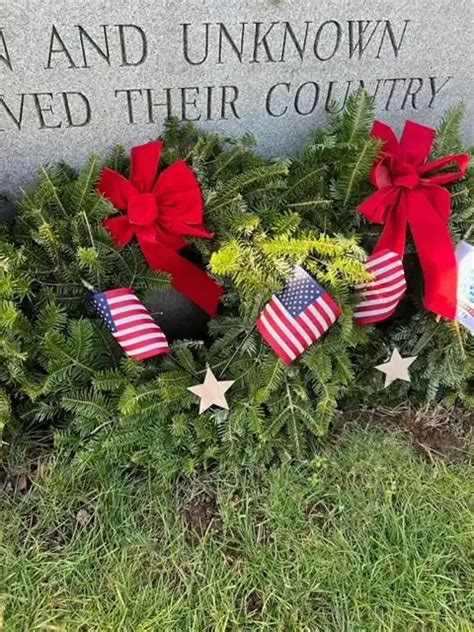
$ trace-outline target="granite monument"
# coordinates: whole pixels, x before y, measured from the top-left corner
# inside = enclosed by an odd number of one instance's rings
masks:
[[[0,14],[0,190],[13,191],[31,182],[39,163],[62,159],[79,166],[91,152],[107,153],[118,142],[129,147],[160,135],[165,118],[171,116],[231,135],[254,132],[263,153],[276,155],[296,150],[314,127],[321,123],[335,102],[342,108],[351,91],[363,86],[375,96],[378,114],[399,129],[406,118],[435,125],[447,107],[472,97],[473,50],[470,29],[474,15],[472,0],[398,0],[394,2],[379,0],[188,0],[84,0],[75,3],[68,0],[2,0]],[[474,111],[468,109],[465,129],[466,141],[474,141]]]

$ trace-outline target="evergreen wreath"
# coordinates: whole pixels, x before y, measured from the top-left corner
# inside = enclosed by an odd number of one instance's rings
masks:
[[[369,134],[373,119],[373,101],[363,90],[351,96],[343,116],[332,118],[298,157],[269,161],[257,155],[253,138],[247,134],[237,142],[170,120],[165,131],[164,167],[183,157],[196,173],[204,194],[206,227],[215,233],[214,240],[190,240],[203,264],[226,289],[220,316],[208,322],[208,334],[204,340],[177,340],[170,355],[142,363],[126,358],[88,304],[88,288],[131,287],[148,305],[156,305],[156,293],[169,286],[168,276],[150,270],[136,242],[119,251],[102,224],[114,212],[110,203],[95,192],[103,164],[93,155],[79,173],[62,163],[40,169],[36,186],[20,199],[14,225],[2,229],[0,237],[0,422],[6,442],[22,429],[54,424],[58,444],[71,447],[86,458],[106,458],[120,465],[151,464],[165,478],[217,462],[252,464],[308,456],[326,434],[337,408],[389,405],[410,398],[419,401],[441,400],[474,408],[472,388],[474,348],[472,335],[456,322],[439,321],[421,307],[422,277],[411,245],[404,262],[410,288],[394,318],[373,328],[354,325],[355,284],[368,277],[363,264],[377,239],[378,227],[367,223],[355,209],[372,191],[368,178],[380,146]],[[338,322],[292,365],[286,366],[256,332],[255,321],[274,292],[279,291],[295,265],[301,265],[323,285],[343,310]],[[230,411],[212,409],[198,417],[196,399],[187,389],[201,380],[208,365],[219,379],[233,380]],[[472,170],[462,182],[449,186],[454,204],[450,227],[455,241],[470,238],[474,215],[474,180]],[[383,361],[394,347],[419,358],[412,368],[412,384],[398,382],[387,390],[381,390],[381,376],[372,368]],[[439,126],[434,156],[461,151],[462,107],[450,110]],[[117,148],[105,164],[126,175],[130,162],[123,149]]]

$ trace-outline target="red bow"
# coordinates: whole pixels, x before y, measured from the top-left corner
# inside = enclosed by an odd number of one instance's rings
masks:
[[[408,223],[415,244],[423,271],[425,290],[424,303],[426,308],[444,317],[454,319],[456,314],[457,266],[454,248],[448,227],[450,212],[450,192],[440,186],[460,179],[465,175],[469,160],[468,154],[451,155],[430,163],[426,162],[435,138],[435,130],[411,121],[407,122],[399,142],[390,126],[376,121],[370,135],[383,141],[381,153],[371,173],[371,183],[379,189],[359,206],[359,210],[368,220],[385,225],[382,235],[373,252],[386,249],[396,252],[403,258],[406,239],[406,229]],[[429,176],[428,174],[449,164],[456,164],[458,171]]]
[[[213,317],[216,313],[222,288],[201,269],[177,253],[187,244],[182,235],[212,238],[213,234],[205,230],[203,223],[203,203],[201,189],[193,171],[182,159],[170,166],[157,177],[163,142],[152,142],[132,149],[130,181],[111,169],[104,169],[98,187],[99,192],[111,201],[118,210],[126,210],[128,214],[106,220],[104,224],[118,245],[125,246],[136,236],[147,262],[151,268],[170,273],[174,287]]]

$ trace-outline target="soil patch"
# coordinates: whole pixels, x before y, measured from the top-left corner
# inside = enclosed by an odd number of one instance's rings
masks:
[[[325,528],[329,526],[332,518],[336,512],[336,508],[330,500],[326,499],[321,499],[308,505],[305,510],[306,515],[309,519],[321,528]]]
[[[378,428],[384,431],[400,431],[406,434],[417,454],[432,462],[437,459],[443,459],[449,462],[465,462],[472,459],[474,440],[474,412],[455,407],[446,408],[440,405],[434,405],[416,408],[409,404],[405,403],[394,408],[381,408],[376,410],[362,409],[348,413],[341,414],[336,422],[333,435],[336,442],[345,439],[355,426]]]
[[[207,491],[203,491],[184,506],[182,514],[184,524],[187,532],[193,537],[203,537],[208,531],[216,532],[221,530],[222,525],[217,504],[215,492]]]
[[[261,616],[264,605],[264,601],[261,595],[256,591],[252,591],[246,598],[245,605],[247,614],[251,615],[254,619],[259,620]]]
[[[412,444],[417,452],[430,460],[441,457],[449,461],[457,461],[469,459],[470,445],[472,441],[472,434],[474,418],[474,413],[463,411],[463,415],[460,410],[449,411],[439,407],[431,410],[429,414],[424,415],[419,413],[411,421],[409,428]]]

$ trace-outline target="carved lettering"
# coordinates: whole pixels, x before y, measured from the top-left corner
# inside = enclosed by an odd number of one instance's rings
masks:
[[[120,24],[112,26],[102,24],[98,26],[102,31],[101,35],[92,34],[91,30],[81,25],[74,25],[76,31],[73,37],[66,38],[61,36],[57,28],[53,24],[48,53],[47,69],[53,68],[53,57],[59,61],[59,55],[68,62],[70,68],[90,68],[98,61],[108,66],[117,65],[124,67],[135,67],[144,63],[148,55],[148,45],[146,35],[142,28],[133,24]]]
[[[405,84],[406,82],[406,78],[394,78],[390,79],[385,79],[383,83],[384,85],[391,84],[390,90],[387,98],[385,103],[384,110],[389,111],[391,104],[398,82]]]
[[[392,47],[395,58],[397,58],[400,50],[409,24],[411,20],[405,20],[403,29],[398,41],[397,43],[395,36],[390,20],[385,20],[385,26],[380,43],[379,49],[376,58],[379,59],[382,51],[386,35],[388,34],[389,39]]]
[[[222,86],[221,113],[221,119],[227,120],[229,118],[227,115],[228,106],[232,111],[233,115],[238,119],[240,119],[239,115],[236,108],[236,102],[239,96],[239,89],[235,86]],[[232,94],[227,95],[228,92]]]
[[[327,61],[333,58],[337,51],[340,45],[342,33],[341,25],[336,21],[332,20],[328,20],[320,26],[317,32],[313,47],[316,58],[322,61]],[[328,52],[324,55],[322,51],[327,49],[325,48],[329,48]],[[334,27],[331,35],[331,29],[328,30],[326,27]],[[326,46],[323,44],[326,39]],[[323,36],[323,42],[320,41]],[[327,42],[329,37],[329,45]]]
[[[420,91],[423,87],[423,79],[419,77],[415,78],[410,78],[402,104],[400,109],[404,110],[409,98],[411,98],[411,107],[416,110],[417,108],[416,99]]]
[[[184,57],[189,64],[196,65],[201,65],[207,60],[209,52],[209,29],[211,25],[208,22],[203,25],[205,28],[205,34],[204,45],[202,55],[199,59],[191,59],[190,52],[189,29],[192,25],[189,23],[182,23],[183,35],[183,51]]]
[[[148,55],[148,44],[146,34],[142,28],[134,24],[117,24],[118,29],[121,55],[121,66],[126,67],[130,66],[135,67],[144,63]],[[134,38],[137,45],[137,49],[136,57],[132,57],[131,48],[131,41],[132,43]],[[137,41],[137,35],[139,39]]]
[[[429,106],[452,77],[450,76],[442,82],[435,77],[404,77],[349,80],[344,81],[332,80],[326,83],[322,83],[309,80],[296,85],[289,82],[279,82],[270,86],[265,95],[265,113],[273,118],[280,118],[292,113],[302,116],[313,114],[318,108],[330,113],[338,113],[343,110],[351,93],[360,88],[365,88],[372,94],[382,108],[386,110],[416,110]]]
[[[3,28],[0,28],[0,62],[6,65],[9,70],[13,70],[10,56]]]
[[[238,107],[239,91],[238,87],[233,85],[225,85],[223,86],[190,86],[175,88],[164,88],[157,90],[150,88],[141,88],[119,89],[115,90],[115,96],[120,104],[124,104],[128,124],[158,124],[174,115],[182,121],[193,121],[240,118]]]
[[[274,62],[276,60],[271,53],[270,47],[267,39],[273,29],[280,22],[272,22],[263,35],[261,35],[261,28],[263,24],[262,22],[255,22],[255,34],[253,50],[253,57],[251,61],[254,63],[260,63],[260,59],[257,57],[262,45],[264,49],[267,57],[266,61]]]
[[[65,112],[66,113],[67,127],[84,127],[91,122],[91,107],[88,99],[83,92],[63,92],[62,95]]]
[[[318,83],[311,81],[307,81],[299,86],[296,92],[294,104],[295,110],[298,114],[306,116],[313,113],[318,103],[320,90]],[[306,99],[308,104],[307,108],[303,110],[301,106],[301,101]],[[309,96],[305,95],[307,92]]]
[[[436,87],[436,82],[437,78],[433,76],[429,77],[430,81],[431,95],[431,99],[428,105],[428,108],[433,108],[434,102],[437,97],[439,93],[447,84],[453,77],[449,75],[446,80],[438,87]]]
[[[19,131],[23,131],[27,121],[37,121],[37,129],[44,129],[53,130],[63,128],[81,128],[90,124],[92,119],[92,109],[88,98],[83,92],[75,91],[64,91],[59,93],[43,92],[22,93],[17,95],[18,101],[17,105],[13,106],[13,99],[8,103],[4,95],[0,95],[0,122],[3,113],[8,121],[12,123]]]
[[[225,63],[223,61],[223,43],[224,37],[231,47],[240,63],[242,63],[242,58],[244,50],[245,33],[246,23],[241,23],[240,43],[237,45],[230,35],[225,25],[221,23],[219,26],[218,59],[219,64]]]
[[[142,89],[122,89],[114,91],[115,97],[122,93],[126,94],[127,111],[128,115],[128,124],[135,124],[134,112],[133,103],[134,99],[132,95],[135,94],[142,96]]]
[[[18,113],[16,115],[12,109],[7,103],[5,99],[4,95],[0,94],[0,105],[3,109],[9,118],[14,123],[18,130],[21,130],[22,126],[23,117],[25,101],[25,94],[18,95],[20,98],[18,109]]]
[[[81,134],[81,129],[98,122],[108,129],[118,111],[123,124],[139,126],[150,126],[151,133],[169,117],[192,122],[244,120],[249,129],[254,118],[288,119],[288,125],[298,117],[342,112],[352,91],[363,87],[375,98],[378,110],[409,112],[435,107],[449,91],[453,75],[405,76],[416,72],[399,71],[410,67],[414,49],[406,56],[408,46],[416,43],[410,19],[379,19],[380,15],[351,14],[354,19],[342,19],[341,14],[307,12],[308,19],[270,20],[267,15],[280,15],[271,11],[258,21],[201,22],[191,17],[178,25],[178,41],[174,38],[176,26],[159,25],[163,31],[148,41],[148,28],[129,23],[100,24],[98,19],[76,24],[63,20],[46,28],[43,51],[28,46],[28,33],[24,34],[25,42],[10,42],[10,32],[0,25],[0,72],[7,76],[16,66],[16,51],[22,52],[21,68],[28,68],[24,93],[8,92],[2,83],[0,98],[0,131],[8,130],[14,134],[42,130]],[[393,75],[379,75],[381,58],[392,60]],[[126,82],[136,76],[155,77],[155,82],[140,84]],[[170,59],[176,61],[176,72],[167,84],[166,78]],[[34,74],[35,61],[51,72]],[[358,78],[357,69],[362,59],[366,72],[364,78]],[[243,65],[249,65],[256,77],[250,82],[250,73],[241,72]],[[136,69],[148,60],[152,60],[147,73]],[[65,87],[59,92],[51,90],[63,81]],[[45,73],[51,76],[51,83],[43,82]],[[109,100],[115,105],[116,113],[110,112]],[[90,86],[91,94],[82,91],[84,85]],[[97,93],[100,110],[94,111]],[[168,34],[169,41],[162,45],[162,37]],[[161,46],[152,50],[154,38]],[[232,77],[243,77],[238,84]]]
[[[45,115],[49,115],[56,116],[56,114],[53,110],[53,104],[50,102],[54,99],[53,93],[31,93],[34,103],[40,124],[40,129],[54,129],[61,128],[62,124],[61,122],[53,123],[54,122],[48,123],[45,118]],[[44,97],[51,103],[47,105],[41,102]]]
[[[201,65],[205,63],[224,64],[237,60],[241,63],[282,63],[296,58],[303,62],[311,57],[321,62],[329,61],[337,55],[341,59],[359,59],[370,56],[375,60],[385,54],[398,58],[405,40],[410,20],[393,22],[389,20],[349,20],[345,22],[330,19],[319,23],[308,20],[300,23],[285,21],[261,22],[243,22],[232,28],[223,22],[194,24],[189,22],[181,23],[183,56],[186,62],[192,65]]]
[[[329,113],[338,113],[343,111],[350,94],[353,89],[351,80],[346,82],[346,88],[344,96],[342,99],[332,93],[338,81],[330,81],[329,84],[325,104],[325,111]]]
[[[191,121],[195,122],[201,120],[201,114],[196,114],[192,117],[188,112],[188,106],[191,106],[195,109],[197,109],[197,98],[200,91],[199,87],[186,87],[181,89],[181,120],[186,121]],[[196,94],[190,97],[188,93],[192,91]]]
[[[375,87],[371,89],[370,82],[371,81],[359,80],[359,88],[361,89],[365,89],[370,93],[371,93],[374,98],[376,98],[379,92],[380,87],[382,84],[384,80],[380,78],[375,80]]]
[[[91,46],[110,67],[110,52],[107,25],[101,25],[103,32],[103,40],[104,38],[103,48],[97,43],[81,25],[75,25],[79,32],[79,38],[82,54],[84,68],[90,68],[87,56],[87,48]]]
[[[214,86],[207,86],[206,89],[206,120],[213,120],[213,100]]]
[[[266,112],[271,116],[277,118],[283,116],[288,111],[288,107],[289,106],[285,105],[277,110],[274,109],[274,104],[273,100],[275,91],[280,90],[278,89],[283,88],[282,92],[284,93],[286,88],[286,93],[289,93],[290,91],[291,84],[282,82],[275,84],[268,90],[266,98]]]
[[[52,26],[51,35],[49,48],[48,55],[48,60],[45,69],[52,69],[51,63],[53,54],[60,54],[65,56],[69,64],[70,68],[77,68],[77,67],[70,53],[61,37],[58,32],[55,26]]]
[[[166,108],[162,116],[164,118],[170,118],[173,114],[172,108],[171,91],[170,87],[164,90],[166,100],[163,102],[154,102],[153,90],[149,89],[146,89],[147,102],[148,118],[148,123],[156,123],[154,112],[156,108]]]
[[[379,19],[375,23],[371,20],[360,20],[356,21],[348,21],[349,49],[349,58],[352,59],[357,52],[359,60],[371,42],[377,31],[381,22]],[[366,35],[366,31],[372,26],[371,32]],[[355,25],[357,25],[357,33],[355,33]]]
[[[281,51],[280,62],[284,62],[286,58],[286,48],[288,36],[289,36],[302,62],[304,59],[311,21],[306,21],[304,34],[302,42],[298,39],[292,27],[289,22],[284,22],[284,29],[282,47]]]

